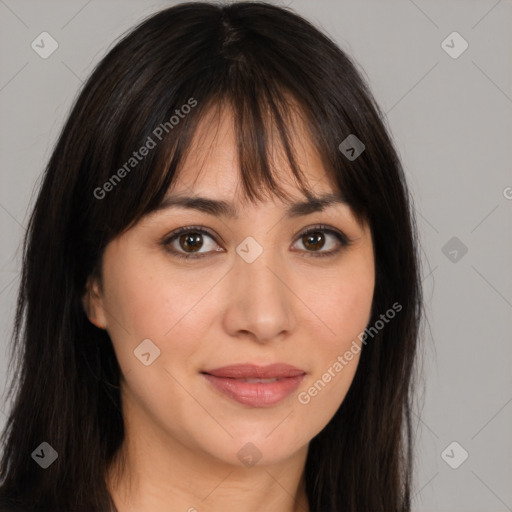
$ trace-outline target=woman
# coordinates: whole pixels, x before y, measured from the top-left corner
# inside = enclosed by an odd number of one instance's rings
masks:
[[[412,463],[411,408],[414,363],[422,307],[415,226],[403,171],[374,99],[352,62],[332,41],[292,11],[262,3],[243,2],[231,4],[184,3],[155,14],[124,37],[98,65],[75,103],[49,162],[27,232],[14,342],[16,371],[10,389],[15,399],[4,435],[1,495],[8,510],[84,511],[331,511],[409,511]]]

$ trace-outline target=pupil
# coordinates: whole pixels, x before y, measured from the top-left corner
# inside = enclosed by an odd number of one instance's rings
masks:
[[[306,247],[311,246],[308,248],[318,249],[322,247],[323,245],[323,234],[319,233],[314,233],[306,235],[307,239],[306,243],[305,244]]]
[[[194,252],[201,248],[202,244],[201,235],[197,233],[188,233],[181,236],[180,239],[180,243],[183,249],[188,250],[188,249]]]

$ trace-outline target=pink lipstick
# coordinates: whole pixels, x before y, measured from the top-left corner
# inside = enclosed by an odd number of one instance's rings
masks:
[[[230,398],[240,403],[254,407],[265,407],[273,405],[288,397],[299,385],[306,374],[305,371],[290,365],[282,363],[277,363],[272,365],[260,366],[249,364],[232,365],[201,372],[204,377],[219,391]]]

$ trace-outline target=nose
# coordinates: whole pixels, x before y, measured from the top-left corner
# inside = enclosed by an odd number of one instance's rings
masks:
[[[270,251],[264,251],[253,263],[248,263],[241,258],[237,256],[230,274],[228,305],[225,311],[224,320],[224,328],[233,337],[247,337],[259,342],[264,343],[283,338],[295,329],[296,317],[294,309],[295,297],[293,293],[289,288],[287,276],[283,265],[280,265],[276,258],[271,258]]]

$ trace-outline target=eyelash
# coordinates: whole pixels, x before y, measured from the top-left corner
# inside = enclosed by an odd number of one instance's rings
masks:
[[[211,251],[204,253],[185,253],[177,251],[173,249],[169,249],[170,244],[181,235],[191,233],[205,234],[215,240],[215,236],[202,226],[186,226],[178,229],[168,235],[161,241],[161,245],[172,255],[181,259],[199,259],[208,255]],[[314,233],[325,233],[333,235],[342,246],[328,251],[319,252],[311,251],[305,251],[304,256],[317,258],[333,256],[337,254],[342,250],[352,244],[352,240],[348,238],[345,234],[321,224],[320,225],[309,228],[298,235],[297,240],[307,235]]]

